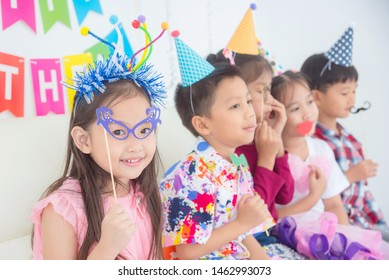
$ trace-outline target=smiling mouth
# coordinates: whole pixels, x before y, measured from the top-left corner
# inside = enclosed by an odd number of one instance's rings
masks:
[[[142,160],[142,158],[136,158],[138,159],[134,159],[122,160],[122,162],[126,165],[132,167],[139,166],[141,164]]]

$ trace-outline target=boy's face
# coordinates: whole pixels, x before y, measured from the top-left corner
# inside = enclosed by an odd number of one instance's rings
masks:
[[[340,118],[344,118],[348,117],[350,113],[350,109],[355,105],[355,94],[357,86],[357,82],[353,80],[349,80],[344,83],[340,82],[330,86],[325,93],[321,92],[317,92],[315,95],[315,100],[318,106],[321,116],[333,119]]]
[[[293,92],[289,93],[291,96],[291,98],[287,98],[284,105],[286,110],[287,117],[287,121],[283,132],[283,136],[288,137],[299,137],[307,135],[312,135],[315,129],[316,124],[318,117],[318,109],[314,101],[312,94],[308,88],[297,82],[294,86]]]
[[[221,81],[215,91],[215,101],[211,108],[210,117],[204,117],[204,121],[208,128],[208,135],[203,135],[206,140],[220,153],[227,158],[230,152],[234,151],[236,147],[251,143],[253,140],[256,127],[256,121],[255,114],[253,109],[251,96],[245,83],[240,77],[233,77]]]
[[[252,96],[253,103],[253,107],[256,115],[257,123],[261,122],[261,116],[268,120],[270,114],[272,110],[271,104],[273,100],[273,98],[270,93],[271,88],[272,76],[272,72],[265,71],[259,78],[252,82],[246,85],[248,88]]]

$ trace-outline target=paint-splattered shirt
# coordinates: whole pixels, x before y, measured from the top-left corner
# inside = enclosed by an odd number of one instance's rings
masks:
[[[228,161],[215,151],[203,138],[199,137],[195,149],[182,160],[171,167],[165,174],[160,186],[164,211],[163,242],[163,247],[170,247],[180,244],[205,244],[210,237],[213,229],[218,228],[234,220],[237,216],[237,204],[241,196],[246,193],[253,193],[253,179],[247,168],[240,168]],[[218,250],[201,257],[201,259],[246,259],[251,255],[242,242],[247,235],[262,231],[262,227],[258,226],[247,233],[230,242]],[[175,259],[174,250],[165,250],[165,258]]]

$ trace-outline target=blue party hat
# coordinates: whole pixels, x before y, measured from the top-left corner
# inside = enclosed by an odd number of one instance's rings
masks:
[[[172,35],[174,38],[178,60],[181,77],[181,82],[183,87],[189,86],[199,81],[207,76],[213,72],[215,68],[208,62],[187,45],[180,39],[178,37],[180,32],[176,31],[172,31]]]
[[[352,66],[352,56],[353,38],[354,30],[353,32],[353,27],[350,26],[330,49],[330,50],[325,53],[325,57],[329,59],[329,61],[330,61],[338,65],[348,67]]]

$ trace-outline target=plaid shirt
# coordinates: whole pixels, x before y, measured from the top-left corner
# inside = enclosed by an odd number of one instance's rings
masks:
[[[382,212],[379,208],[377,203],[367,184],[367,180],[362,180],[353,183],[345,190],[341,194],[344,204],[348,213],[350,223],[357,225],[363,228],[373,229],[376,224],[385,224]],[[364,159],[364,157],[361,144],[343,127],[339,123],[337,124],[340,134],[318,123],[316,127],[315,135],[317,138],[325,140],[330,146],[334,152],[337,161],[343,172],[346,172],[348,169]]]

